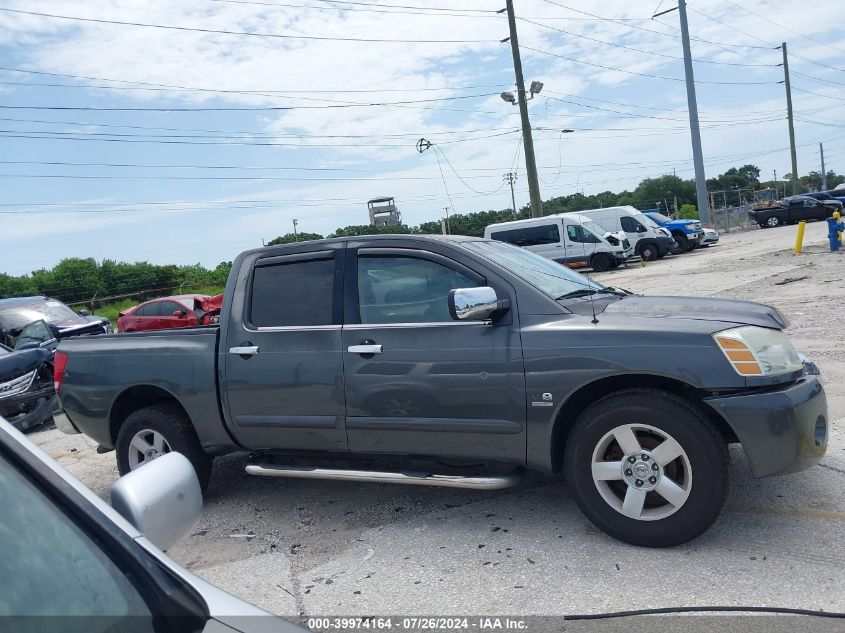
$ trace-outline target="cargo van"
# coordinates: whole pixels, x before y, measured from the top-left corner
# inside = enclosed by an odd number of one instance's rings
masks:
[[[600,272],[615,268],[633,254],[633,248],[627,238],[622,234],[607,230],[589,218],[573,213],[567,213],[489,225],[485,230],[485,238],[506,242],[524,248],[572,268],[591,267],[596,271]]]
[[[617,206],[598,209],[578,211],[578,215],[588,218],[603,227],[606,231],[615,232],[622,231],[631,244],[635,254],[645,260],[650,261],[661,258],[672,251],[676,246],[674,239],[668,230],[660,227],[652,220],[632,206]]]

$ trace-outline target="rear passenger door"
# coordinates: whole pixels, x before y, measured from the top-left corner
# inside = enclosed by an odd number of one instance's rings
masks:
[[[224,364],[225,405],[233,434],[246,448],[346,451],[345,407],[341,345],[343,244],[321,245],[321,250],[260,257],[251,264],[248,278],[238,284],[230,310],[221,347]]]
[[[486,277],[481,272],[436,251],[430,244],[422,248],[381,248],[375,240],[370,247],[348,248],[346,280],[346,315],[343,338],[349,448],[351,452],[447,456],[521,462],[525,456],[525,396],[522,352],[515,309],[496,323],[455,321],[450,317],[447,299],[451,289],[492,285],[500,298],[515,302],[509,285]]]

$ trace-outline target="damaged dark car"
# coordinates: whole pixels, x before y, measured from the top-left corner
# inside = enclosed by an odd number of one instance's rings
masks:
[[[20,430],[26,430],[43,424],[51,420],[53,412],[58,408],[53,382],[53,356],[58,343],[56,330],[42,320],[30,324],[19,332],[15,349],[0,344],[0,415]]]
[[[18,337],[23,329],[32,323],[41,320],[54,327],[62,337],[89,334],[111,333],[112,329],[107,318],[90,315],[85,312],[76,312],[57,299],[41,296],[0,299],[0,344],[14,349]]]

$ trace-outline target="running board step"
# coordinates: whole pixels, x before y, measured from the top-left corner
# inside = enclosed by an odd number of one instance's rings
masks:
[[[502,475],[481,476],[442,475],[413,472],[408,473],[327,468],[317,467],[276,465],[271,463],[248,463],[245,467],[246,472],[251,475],[261,476],[335,480],[357,482],[368,482],[432,486],[481,490],[498,490],[513,486],[521,480],[518,469]]]

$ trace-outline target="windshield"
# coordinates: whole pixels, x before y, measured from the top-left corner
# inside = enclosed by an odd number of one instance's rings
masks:
[[[581,224],[582,228],[592,233],[597,237],[601,238],[609,232],[597,223],[592,221],[586,221]]]
[[[635,218],[646,226],[653,228],[659,228],[659,225],[653,220],[647,216],[643,214],[636,214]]]
[[[521,248],[497,241],[483,242],[466,242],[467,247],[481,256],[498,264],[550,297],[555,299],[573,291],[587,289],[601,290],[603,285],[592,282],[585,277],[551,260]]]
[[[659,213],[649,213],[646,217],[658,223],[667,223],[672,221],[671,218]]]
[[[7,330],[20,329],[33,322],[41,320],[58,325],[69,325],[87,323],[86,319],[58,300],[35,298],[31,302],[21,303],[16,303],[7,307],[0,307],[0,327]]]

